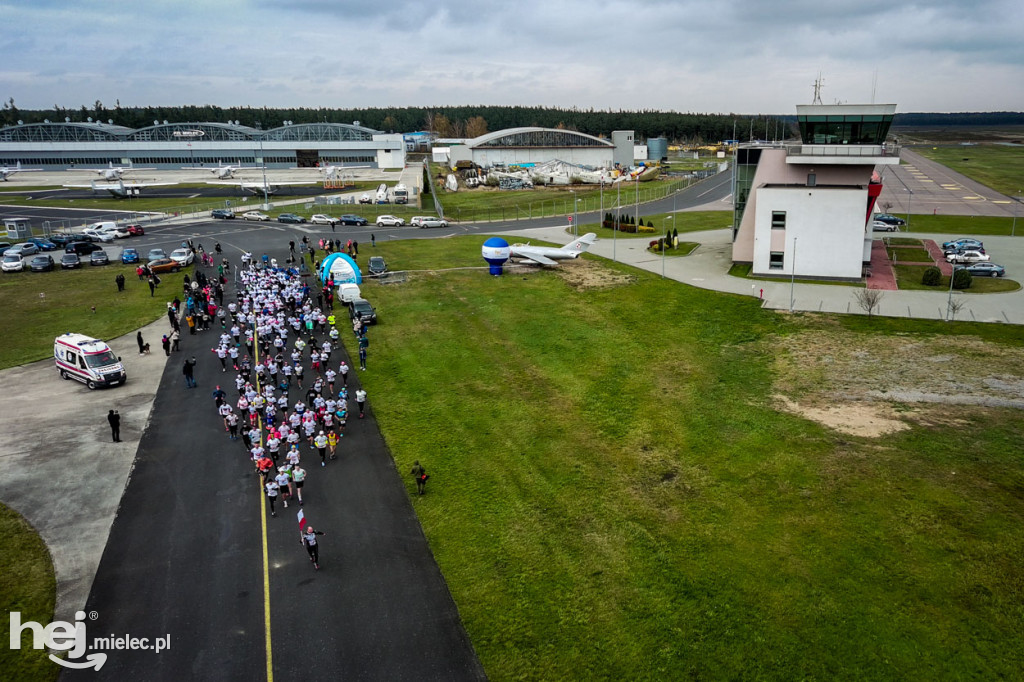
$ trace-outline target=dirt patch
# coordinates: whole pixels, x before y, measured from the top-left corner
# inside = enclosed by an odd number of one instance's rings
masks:
[[[886,421],[894,420],[905,428],[907,420],[926,422],[935,418],[932,407],[942,405],[1024,409],[1024,349],[991,343],[974,337],[861,335],[837,329],[819,329],[772,339],[769,352],[775,357],[776,387],[785,409],[841,431],[852,433],[848,428],[885,433],[896,427]]]
[[[891,406],[879,403],[846,403],[840,406],[824,407],[813,407],[801,405],[782,395],[774,396],[786,411],[799,415],[842,433],[863,437],[877,437],[909,428],[908,424],[899,418],[895,409]]]
[[[568,264],[559,267],[554,271],[570,286],[578,290],[599,289],[627,285],[636,281],[636,276],[614,270],[597,261],[578,259]]]

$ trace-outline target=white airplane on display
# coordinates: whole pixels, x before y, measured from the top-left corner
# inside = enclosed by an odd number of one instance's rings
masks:
[[[269,195],[276,193],[279,188],[283,186],[296,185],[308,185],[315,184],[308,181],[268,181],[265,183],[261,181],[256,182],[252,181],[209,181],[205,184],[218,185],[226,185],[235,186],[256,196]]]
[[[199,166],[201,167],[190,166],[181,168],[184,170],[207,170],[213,173],[217,179],[226,179],[233,178],[235,173],[240,171],[257,170],[264,170],[266,166],[243,166],[240,162],[236,165],[222,165],[212,168]]]
[[[519,263],[553,266],[558,265],[557,260],[578,258],[581,254],[586,252],[597,239],[596,233],[588,233],[561,247],[550,247],[532,246],[528,244],[515,244],[510,247],[511,257],[520,259]]]
[[[116,198],[126,198],[132,196],[137,196],[141,194],[141,189],[146,187],[165,186],[169,186],[179,184],[174,182],[128,182],[118,179],[118,182],[102,182],[92,181],[88,184],[64,184],[63,187],[70,189],[91,189],[94,191],[106,191]]]
[[[14,167],[4,166],[0,168],[0,180],[7,181],[9,177],[19,172],[36,172],[43,171],[43,168],[22,168],[21,164],[19,161]]]
[[[130,162],[128,166],[121,166],[115,167],[111,161],[107,168],[69,168],[68,170],[74,171],[78,170],[95,172],[101,175],[104,180],[119,180],[127,173],[141,171],[150,171],[158,169],[152,167],[148,168],[134,167]]]

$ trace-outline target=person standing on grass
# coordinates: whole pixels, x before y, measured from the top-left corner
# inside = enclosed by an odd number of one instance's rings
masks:
[[[266,492],[272,516],[276,517],[275,502],[279,494],[279,485],[276,480],[270,480],[265,483]]]
[[[301,536],[302,542],[308,553],[315,569],[319,570],[319,561],[317,536],[321,536],[325,533],[321,531],[315,531],[311,525],[308,525]]]
[[[366,370],[367,353],[367,349],[365,345],[364,346],[361,339],[359,347],[359,351],[360,369],[364,371]]]
[[[120,417],[118,411],[111,409],[108,414],[107,418],[111,429],[112,441],[115,442],[122,442],[119,435],[120,429]]]
[[[425,484],[428,478],[424,467],[416,460],[411,470],[411,472],[416,482],[418,494],[422,496],[425,492]]]

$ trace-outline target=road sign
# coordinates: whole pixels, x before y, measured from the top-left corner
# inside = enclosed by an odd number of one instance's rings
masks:
[[[571,224],[573,222],[573,218],[570,214],[570,216],[567,216],[568,222]]]

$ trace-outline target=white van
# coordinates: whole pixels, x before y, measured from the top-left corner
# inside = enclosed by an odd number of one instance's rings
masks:
[[[360,290],[358,285],[354,283],[340,283],[337,288],[337,297],[340,302],[346,306],[350,304],[353,300],[361,298]]]
[[[112,386],[125,383],[127,377],[123,364],[105,342],[81,334],[67,333],[54,338],[54,355],[55,363],[60,375],[64,379],[75,379],[85,384],[90,390],[101,386]]]

